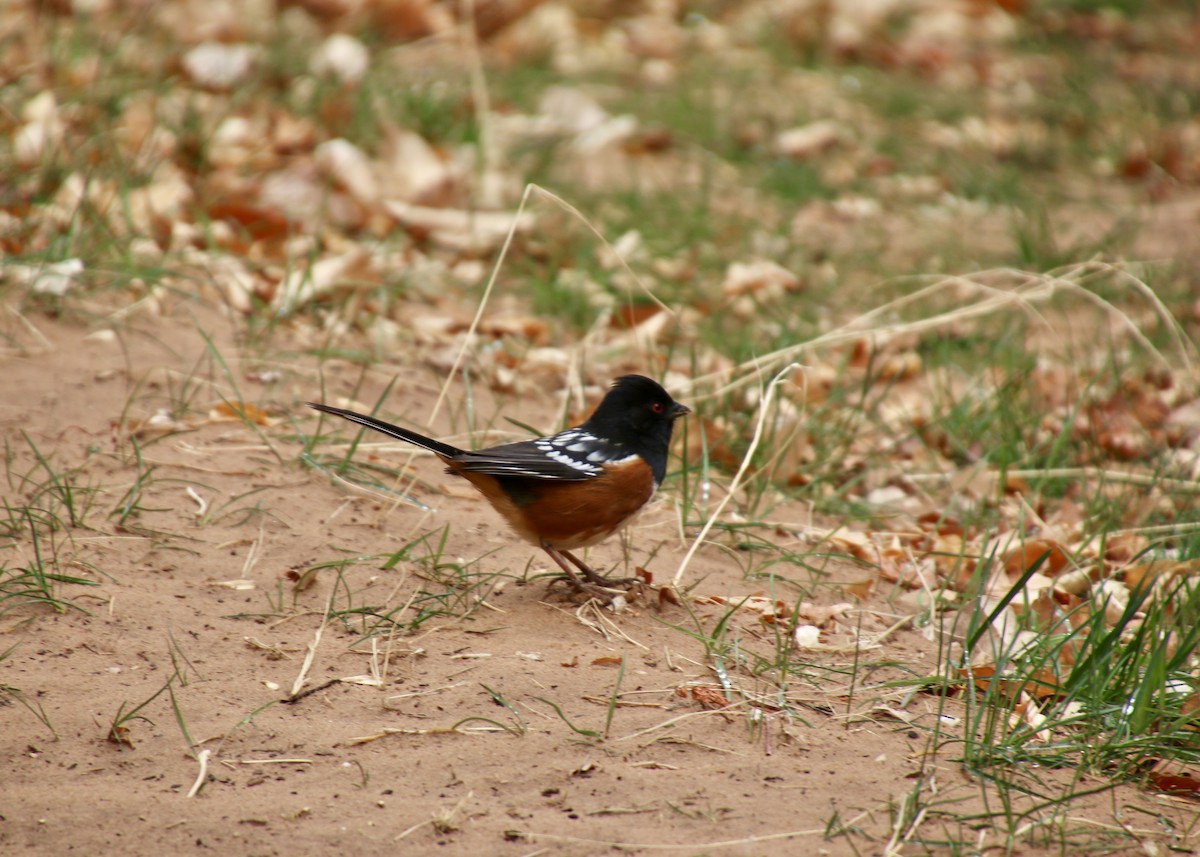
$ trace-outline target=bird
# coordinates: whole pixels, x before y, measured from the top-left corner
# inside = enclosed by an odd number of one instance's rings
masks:
[[[672,432],[676,420],[692,412],[676,400],[657,382],[639,374],[617,377],[597,407],[583,423],[551,435],[469,451],[361,413],[320,403],[308,402],[309,408],[345,419],[432,452],[446,465],[446,472],[466,479],[477,489],[519,538],[542,549],[560,567],[573,591],[611,603],[614,587],[629,588],[637,579],[614,579],[601,576],[571,552],[603,541],[627,525],[651,499],[665,478]]]

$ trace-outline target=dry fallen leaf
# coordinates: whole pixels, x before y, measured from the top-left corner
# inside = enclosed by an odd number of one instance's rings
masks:
[[[70,259],[44,266],[32,279],[31,288],[34,293],[61,296],[65,294],[77,280],[84,269],[83,261],[77,259]]]
[[[54,93],[50,89],[46,89],[31,98],[22,108],[21,116],[25,123],[14,134],[12,143],[17,162],[23,166],[30,166],[39,162],[55,148],[59,145],[66,130]]]
[[[243,578],[221,581],[211,581],[207,585],[217,588],[221,588],[230,589],[236,591],[248,591],[256,589],[255,581],[248,579]]]
[[[122,427],[131,435],[139,439],[144,439],[163,436],[168,434],[194,430],[194,425],[178,420],[165,409],[161,409],[146,420],[130,419]]]
[[[182,58],[182,66],[186,74],[200,86],[215,90],[230,90],[250,74],[261,53],[261,49],[258,45],[204,42],[189,50]]]
[[[721,288],[723,295],[728,298],[735,298],[750,294],[760,300],[777,300],[786,293],[800,289],[801,282],[796,275],[772,261],[760,260],[748,263],[734,262],[728,266]]]
[[[384,200],[383,206],[398,222],[414,231],[427,234],[433,242],[450,249],[477,252],[489,251],[498,248],[512,231],[519,235],[530,231],[534,224],[534,216],[526,211],[520,214],[507,212],[440,209],[414,205],[398,200]]]
[[[1148,780],[1157,790],[1171,794],[1200,798],[1200,772],[1182,771],[1175,773],[1170,773],[1154,770],[1147,774]]]
[[[1045,555],[1038,570],[1039,574],[1050,576],[1056,575],[1065,568],[1070,561],[1070,557],[1063,545],[1053,541],[1036,539],[1027,541],[1007,553],[1004,558],[1002,565],[1005,575],[1011,579],[1019,577]]]
[[[209,412],[209,422],[248,421],[260,426],[269,427],[275,425],[277,421],[269,416],[266,411],[254,405],[237,401],[217,403]]]
[[[798,160],[807,160],[823,153],[835,146],[847,136],[848,130],[839,123],[831,120],[819,120],[810,124],[786,130],[780,133],[774,141],[774,149],[778,154]]]
[[[676,688],[676,695],[685,698],[689,697],[700,704],[705,710],[713,710],[726,707],[729,703],[716,685],[685,685]]]
[[[370,65],[370,54],[365,45],[355,37],[344,33],[335,33],[327,38],[317,49],[310,61],[310,68],[315,75],[329,75],[346,84],[358,84],[362,79]]]
[[[338,138],[321,143],[314,152],[314,160],[328,178],[347,191],[357,200],[366,205],[373,205],[379,197],[378,181],[372,164],[366,153],[349,141]]]
[[[288,315],[309,302],[329,292],[352,276],[365,279],[370,255],[365,247],[355,246],[341,255],[319,259],[309,267],[301,266],[286,276],[279,284],[271,300],[272,308],[277,315]]]
[[[1009,679],[1001,675],[997,678],[995,666],[983,665],[958,669],[959,675],[964,678],[971,678],[978,689],[982,691],[989,688],[995,683],[996,690],[1005,697],[1011,700],[1018,700],[1024,694],[1040,700],[1057,696],[1061,691],[1060,679],[1048,669],[1039,669],[1023,680]]]
[[[1200,581],[1200,561],[1179,561],[1154,560],[1129,566],[1121,570],[1121,576],[1126,586],[1134,592],[1150,586],[1160,587],[1167,586],[1189,576],[1196,576]]]
[[[788,620],[791,615],[791,610],[785,602],[768,598],[761,595],[752,595],[736,599],[713,595],[696,597],[694,601],[698,604],[708,604],[725,605],[759,614],[760,621],[770,624]]]

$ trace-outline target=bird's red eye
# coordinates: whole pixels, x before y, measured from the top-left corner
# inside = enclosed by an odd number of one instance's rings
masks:
[[[657,414],[662,414],[664,411],[664,405],[660,402],[654,402],[651,406],[652,411]]]

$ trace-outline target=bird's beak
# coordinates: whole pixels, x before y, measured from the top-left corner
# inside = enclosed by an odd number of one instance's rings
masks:
[[[691,413],[691,409],[680,403],[674,403],[670,415],[672,420],[677,419]]]

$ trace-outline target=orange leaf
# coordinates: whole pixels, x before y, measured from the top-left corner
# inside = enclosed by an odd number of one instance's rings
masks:
[[[283,240],[291,234],[293,227],[288,220],[272,210],[238,202],[212,204],[206,214],[212,222],[232,222],[241,228],[253,241],[268,240]]]
[[[615,307],[610,319],[610,326],[619,329],[627,329],[635,327],[652,317],[661,311],[659,305],[647,302],[645,303],[625,303]]]
[[[241,402],[223,402],[214,406],[210,413],[211,418],[217,420],[246,420],[261,426],[269,426],[271,422],[270,418],[266,412],[256,406]]]
[[[1200,797],[1200,776],[1190,773],[1169,774],[1152,771],[1148,774],[1149,781],[1159,790],[1172,794],[1181,794],[1193,797]]]
[[[845,593],[860,600],[866,600],[872,591],[875,580],[874,578],[867,578],[863,580],[843,585],[842,588]]]
[[[676,689],[676,695],[684,697],[690,697],[706,709],[717,709],[726,707],[728,702],[717,687],[711,685],[684,686]]]
[[[1069,558],[1064,547],[1056,541],[1038,539],[1028,541],[1008,553],[1003,560],[1004,573],[1010,578],[1018,577],[1030,568],[1043,554],[1047,554],[1038,571],[1049,578],[1055,576],[1068,564]]]
[[[944,509],[922,513],[917,519],[923,530],[935,532],[940,535],[954,535],[961,536],[965,535],[963,527],[957,519],[946,516]]]
[[[1122,570],[1122,574],[1124,581],[1130,590],[1136,590],[1187,575],[1196,573],[1200,568],[1195,562],[1183,562],[1163,560],[1152,560],[1152,561],[1129,566]]]
[[[678,594],[672,586],[664,586],[657,589],[660,609],[664,603],[669,603],[678,606],[683,604]]]
[[[1058,682],[1058,677],[1046,669],[1038,670],[1023,681],[1001,677],[997,678],[994,666],[987,665],[966,669],[959,669],[959,675],[965,679],[973,675],[976,688],[980,690],[988,689],[993,681],[997,682],[997,688],[1002,695],[1015,701],[1024,692],[1040,700],[1059,695],[1061,689]]]

